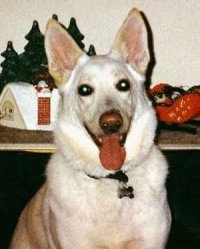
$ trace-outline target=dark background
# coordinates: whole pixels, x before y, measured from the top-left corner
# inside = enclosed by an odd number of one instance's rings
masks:
[[[200,249],[200,151],[164,151],[170,164],[170,172],[167,183],[167,186],[169,198],[173,219],[172,227],[167,249]],[[17,221],[19,215],[22,209],[30,198],[38,189],[45,179],[44,172],[45,166],[51,154],[42,154],[11,152],[0,152],[0,249],[7,249],[9,244],[10,239]]]

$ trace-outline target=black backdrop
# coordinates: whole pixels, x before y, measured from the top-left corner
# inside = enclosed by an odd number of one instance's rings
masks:
[[[170,164],[170,172],[167,183],[168,195],[173,217],[173,222],[168,244],[167,249],[200,249],[200,151],[169,151],[165,153]],[[26,203],[34,194],[45,179],[45,166],[51,154],[18,153],[20,152],[0,152],[0,249],[7,249],[9,244],[10,239],[17,221],[19,214]]]

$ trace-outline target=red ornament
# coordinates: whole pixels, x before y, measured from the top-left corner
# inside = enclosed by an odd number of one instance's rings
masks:
[[[150,90],[150,96],[153,102],[159,120],[163,122],[170,123],[175,123],[179,124],[184,123],[200,115],[200,86],[193,87],[186,91],[182,88],[177,87],[173,87],[164,83],[160,83]]]

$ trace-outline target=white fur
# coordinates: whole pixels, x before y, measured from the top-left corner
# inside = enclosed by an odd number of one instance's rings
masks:
[[[134,107],[125,106],[122,108],[133,108],[135,111],[132,118],[132,123],[126,141],[125,146],[127,155],[122,170],[126,171],[129,178],[129,184],[134,187],[135,199],[130,199],[126,198],[122,199],[117,199],[118,182],[108,179],[97,180],[89,178],[86,174],[98,176],[104,176],[111,172],[102,167],[98,154],[98,149],[83,126],[84,116],[83,111],[80,112],[78,102],[73,103],[74,95],[72,91],[76,86],[80,77],[81,71],[78,64],[79,71],[75,81],[69,79],[68,83],[62,90],[64,101],[63,113],[58,121],[56,135],[58,151],[53,157],[48,166],[47,175],[49,179],[49,186],[53,200],[50,204],[52,212],[59,216],[59,221],[57,225],[57,230],[62,248],[84,248],[91,249],[98,248],[163,249],[165,244],[170,224],[170,216],[166,199],[165,182],[167,171],[167,164],[160,152],[153,144],[156,125],[156,120],[154,112],[151,105],[144,92],[141,88],[142,82],[135,77],[137,73],[123,65],[122,70],[131,80],[133,84],[134,94],[130,98],[138,98],[130,102]],[[110,93],[110,89],[113,79],[112,71],[113,65],[103,68],[99,71],[98,64],[95,65],[87,60],[84,65],[80,65],[84,73],[84,66],[88,75],[89,79],[96,82],[100,85],[97,91],[98,96],[94,97],[93,102],[97,99],[103,99],[102,93]],[[98,100],[97,105],[89,103],[87,107],[92,112],[98,113],[97,107],[103,104]],[[108,59],[111,64],[110,58],[105,57],[95,58],[95,63],[99,61],[106,64]],[[91,76],[87,69],[92,64]],[[117,101],[119,101],[116,96],[112,96]]]
[[[168,166],[165,159],[154,143],[156,124],[155,113],[144,89],[144,72],[147,66],[149,57],[146,29],[139,11],[134,8],[130,13],[118,33],[109,55],[89,57],[80,50],[70,37],[55,20],[50,21],[46,36],[46,45],[50,71],[58,85],[61,98],[60,110],[55,130],[55,141],[57,150],[50,160],[46,169],[47,182],[33,200],[29,207],[22,214],[11,249],[149,249],[164,249],[170,228],[171,218],[166,195],[165,183],[168,171]],[[99,123],[101,115],[112,110],[117,110],[121,115],[123,123],[119,134],[127,133],[124,147],[126,154],[124,162],[121,167],[128,177],[128,185],[134,188],[134,198],[118,197],[120,181],[104,177],[115,171],[103,167],[99,156],[100,150],[88,131],[97,137],[104,134]],[[78,89],[81,84],[88,84],[94,91],[89,96],[82,96],[78,93]],[[125,78],[130,84],[130,89],[124,92],[117,89],[116,84]]]

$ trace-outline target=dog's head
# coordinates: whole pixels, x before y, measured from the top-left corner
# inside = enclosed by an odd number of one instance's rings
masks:
[[[145,77],[144,77],[149,61],[149,55],[147,33],[145,25],[140,13],[137,9],[133,9],[125,20],[117,34],[110,52],[106,55],[89,57],[79,48],[71,37],[63,27],[55,20],[50,20],[48,24],[45,39],[45,43],[50,73],[54,78],[60,92],[62,101],[57,126],[56,137],[59,148],[64,154],[79,157],[80,161],[85,162],[91,169],[91,165],[105,171],[110,170],[118,170],[124,166],[124,169],[129,168],[129,162],[134,160],[136,164],[147,154],[151,147],[153,141],[155,126],[155,116],[153,110],[145,92],[143,84]]]

